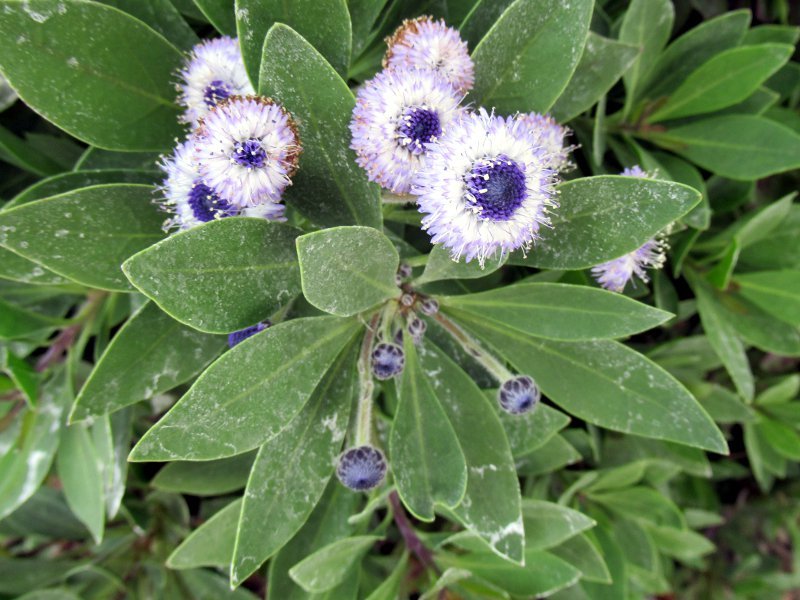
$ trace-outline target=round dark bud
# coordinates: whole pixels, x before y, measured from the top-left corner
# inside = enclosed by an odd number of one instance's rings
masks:
[[[400,301],[403,306],[410,307],[413,305],[415,300],[413,295],[409,294],[406,293],[401,296],[401,300]]]
[[[407,328],[409,333],[412,337],[413,341],[418,344],[421,342],[427,328],[427,324],[421,319],[415,316],[408,324]]]
[[[498,401],[502,409],[511,414],[517,415],[532,411],[537,405],[542,394],[531,377],[522,375],[515,377],[504,382],[498,390]]]
[[[421,302],[420,307],[420,311],[424,314],[430,316],[435,315],[439,310],[439,302],[432,298],[427,298]]]
[[[412,269],[410,265],[404,263],[400,263],[397,273],[401,279],[406,279],[412,276]]]
[[[268,320],[263,322],[229,334],[228,339],[228,344],[229,348],[232,348],[246,339],[266,329],[272,325]]]
[[[336,471],[337,476],[341,483],[348,488],[355,491],[365,491],[373,489],[382,483],[385,477],[387,469],[387,463],[382,452],[376,448],[368,445],[347,449],[340,457]]]
[[[399,346],[391,343],[380,343],[373,348],[372,357],[372,371],[374,376],[380,380],[386,380],[395,376],[402,372],[405,361],[404,352]]]

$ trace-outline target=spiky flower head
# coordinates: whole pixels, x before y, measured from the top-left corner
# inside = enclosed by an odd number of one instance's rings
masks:
[[[567,127],[560,125],[551,115],[532,112],[518,115],[518,118],[531,129],[532,134],[545,152],[548,167],[559,172],[567,170],[572,166],[569,159],[569,154],[575,147],[565,145],[566,137],[571,133]]]
[[[386,39],[388,49],[383,61],[383,67],[387,69],[402,68],[419,68],[432,70],[464,94],[473,88],[474,82],[474,64],[469,55],[467,44],[462,40],[457,30],[447,26],[442,20],[434,21],[429,15],[410,20],[405,20],[392,36]]]
[[[644,284],[650,280],[645,269],[661,269],[665,263],[667,244],[665,238],[668,229],[660,233],[635,250],[618,258],[596,266],[591,269],[592,274],[597,282],[606,289],[622,293],[628,282],[632,280],[635,274]],[[637,165],[623,170],[621,175],[639,178],[652,178],[653,176],[642,169]]]
[[[396,69],[381,72],[362,86],[358,93],[350,127],[352,135],[351,148],[356,151],[358,164],[366,170],[370,180],[395,193],[402,194],[409,192],[413,178],[421,166],[429,143],[437,141],[461,110],[458,106],[463,96],[429,70]]]
[[[245,69],[238,40],[227,36],[203,41],[194,47],[184,66],[179,73],[181,81],[178,87],[180,94],[179,101],[186,109],[182,118],[184,122],[188,123],[194,128],[210,109],[223,100],[234,95],[251,95],[255,93]]]
[[[296,170],[301,147],[293,119],[281,106],[268,98],[232,96],[219,104],[203,118],[196,133],[195,160],[204,183],[235,207],[244,208],[280,201],[282,193],[291,182],[290,178]]]
[[[234,206],[204,183],[194,160],[195,146],[195,139],[191,137],[178,145],[172,155],[164,159],[160,166],[167,176],[160,189],[163,196],[160,202],[163,208],[172,215],[165,223],[165,229],[178,229],[185,230],[209,221],[230,216],[242,216],[259,217],[274,221],[285,221],[283,204],[269,203],[241,210]]]
[[[404,367],[405,362],[405,358],[403,350],[400,346],[392,343],[383,342],[376,345],[372,352],[371,359],[372,374],[379,380],[387,380],[401,373]]]
[[[529,128],[516,118],[494,116],[482,108],[476,113],[465,114],[451,124],[446,134],[428,150],[426,161],[417,176],[411,191],[418,196],[419,211],[425,214],[421,225],[430,233],[433,243],[439,243],[448,248],[454,261],[463,255],[468,262],[476,258],[482,266],[486,259],[498,253],[502,255],[519,248],[526,251],[537,237],[540,226],[548,224],[547,209],[555,205],[554,196],[555,172],[546,166],[546,153],[537,143]]]
[[[539,402],[541,396],[541,392],[531,377],[523,375],[514,377],[503,382],[498,391],[498,401],[502,409],[508,413],[516,415],[525,413],[535,409]]]
[[[340,457],[336,470],[337,477],[343,485],[354,491],[368,491],[378,486],[384,480],[387,470],[387,463],[382,451],[370,445],[363,445],[346,450]]]
[[[230,349],[247,339],[267,329],[271,326],[271,322],[268,320],[232,333],[228,335],[228,345]]]

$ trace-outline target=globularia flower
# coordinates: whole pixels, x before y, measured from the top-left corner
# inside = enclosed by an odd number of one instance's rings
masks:
[[[425,214],[421,225],[430,233],[433,243],[439,243],[449,249],[454,260],[463,255],[468,263],[475,257],[482,266],[486,259],[499,251],[501,255],[519,248],[527,250],[535,239],[540,226],[549,223],[546,210],[554,204],[555,172],[547,167],[546,152],[538,144],[530,129],[519,119],[494,116],[482,108],[476,113],[465,114],[451,124],[446,134],[435,144],[429,147],[425,162],[417,176],[411,191],[418,196],[419,211]]]
[[[173,215],[165,224],[166,229],[176,228],[184,230],[215,219],[237,215],[241,216],[260,217],[275,221],[285,221],[284,214],[285,208],[283,204],[269,203],[240,210],[219,195],[203,182],[194,160],[195,144],[194,138],[190,138],[177,146],[173,154],[162,162],[161,167],[167,175],[161,188],[163,196],[162,206]]]
[[[351,148],[356,151],[358,164],[367,171],[370,180],[395,193],[408,193],[414,176],[420,167],[428,144],[437,141],[460,110],[459,104],[463,96],[431,71],[402,69],[381,72],[362,86],[358,93],[350,127],[352,134]]]
[[[498,390],[498,401],[502,409],[511,414],[520,414],[528,412],[532,410],[537,406],[541,396],[541,392],[531,377],[522,375],[515,377],[504,382]]]
[[[250,95],[255,93],[245,69],[238,40],[226,36],[205,41],[196,45],[180,74],[182,80],[178,87],[180,94],[180,103],[186,107],[183,120],[195,127],[204,115],[218,103],[234,95]]]
[[[431,69],[464,94],[474,86],[474,65],[468,51],[467,45],[460,37],[458,31],[448,26],[441,20],[435,21],[429,15],[410,20],[405,20],[392,36],[387,38],[388,50],[382,65],[387,69],[400,68]]]
[[[229,348],[232,348],[238,344],[260,332],[265,330],[271,326],[270,321],[265,321],[238,331],[232,333],[228,335],[228,344]]]
[[[384,480],[387,469],[387,464],[382,452],[373,446],[364,445],[349,449],[340,456],[336,471],[337,476],[343,485],[354,491],[365,491],[375,488]]]
[[[629,281],[635,276],[645,283],[649,281],[646,268],[658,269],[662,268],[666,260],[665,252],[667,247],[663,233],[649,240],[639,248],[618,258],[596,266],[591,269],[592,274],[597,282],[606,289],[617,292],[622,292]],[[624,169],[620,175],[641,178],[651,178],[651,175],[637,165]]]
[[[404,353],[401,347],[395,344],[389,343],[379,343],[374,348],[372,354],[372,371],[374,376],[380,380],[387,380],[401,373],[404,367],[405,360]]]
[[[532,112],[517,116],[523,123],[529,127],[538,144],[545,150],[548,167],[556,171],[564,171],[570,167],[569,154],[574,147],[565,146],[565,139],[570,133],[569,129],[557,123],[553,117],[547,114]]]
[[[202,179],[209,187],[235,207],[244,208],[272,202],[277,203],[295,171],[301,149],[294,122],[283,108],[268,98],[232,96],[219,104],[204,117],[196,133],[195,158]]]

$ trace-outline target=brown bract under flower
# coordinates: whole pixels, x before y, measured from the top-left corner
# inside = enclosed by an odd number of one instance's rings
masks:
[[[417,34],[419,31],[419,24],[427,22],[433,22],[432,16],[421,16],[414,19],[405,19],[402,23],[391,36],[386,37],[385,41],[388,47],[387,51],[382,61],[382,68],[387,69],[392,56],[393,48],[399,44],[403,44],[406,36],[410,34]]]

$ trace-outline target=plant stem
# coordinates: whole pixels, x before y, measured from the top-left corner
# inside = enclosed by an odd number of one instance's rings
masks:
[[[363,339],[357,367],[359,378],[359,389],[358,410],[355,441],[356,447],[370,444],[372,433],[372,397],[374,386],[371,373],[370,365],[372,345],[378,330],[378,325],[381,314],[379,311],[373,315],[369,322]]]
[[[100,307],[108,292],[95,290],[88,293],[86,301],[75,318],[75,322],[61,330],[44,353],[38,360],[35,367],[38,372],[44,371],[53,365],[63,360],[65,354],[75,341],[82,328],[90,321]]]
[[[402,506],[396,490],[391,492],[388,498],[391,506],[394,520],[409,551],[411,551],[425,568],[431,569],[439,575],[440,571],[434,562],[431,553],[416,534],[405,511]]]
[[[482,348],[478,342],[467,333],[458,325],[452,321],[440,311],[434,315],[434,319],[457,341],[468,354],[476,360],[501,384],[506,381],[515,377],[500,361]]]

